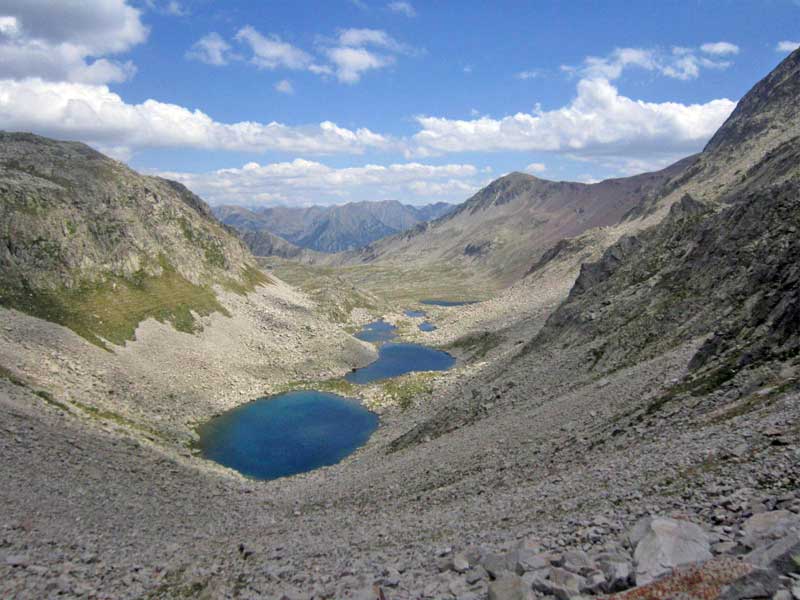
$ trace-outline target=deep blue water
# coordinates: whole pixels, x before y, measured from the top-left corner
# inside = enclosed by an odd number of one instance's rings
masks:
[[[474,304],[478,302],[474,300],[470,301],[455,301],[432,299],[420,300],[420,304],[448,307],[460,306],[465,305]]]
[[[365,443],[378,426],[378,416],[369,411],[356,401],[329,393],[302,390],[263,398],[230,410],[200,426],[198,430],[200,438],[198,443],[202,456],[234,469],[245,475],[259,479],[272,479],[301,473],[338,462]]]
[[[425,311],[417,310],[406,310],[404,314],[408,317],[413,318],[425,317],[426,315]]]
[[[425,332],[430,332],[436,330],[437,328],[435,325],[427,321],[424,322],[418,325],[419,330]]]
[[[364,384],[417,371],[440,371],[450,369],[455,363],[455,358],[448,353],[417,344],[399,343],[386,343],[379,348],[379,356],[377,360],[362,368],[352,371],[345,376],[346,380],[353,383]]]
[[[396,327],[393,325],[382,320],[378,320],[365,325],[360,331],[354,334],[354,337],[372,343],[382,343],[390,340],[396,337]]]

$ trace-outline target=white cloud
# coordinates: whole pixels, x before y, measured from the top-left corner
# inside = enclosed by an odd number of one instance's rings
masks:
[[[788,53],[792,52],[800,47],[800,42],[794,41],[785,40],[779,42],[776,46],[775,51],[783,53]]]
[[[561,66],[562,70],[570,74],[579,73],[585,77],[613,80],[619,78],[627,68],[634,67],[649,71],[653,71],[675,79],[686,80],[698,78],[702,68],[722,69],[730,66],[731,62],[712,59],[704,56],[699,56],[694,48],[673,47],[669,53],[656,50],[637,48],[618,48],[606,57],[587,57],[581,67]],[[719,42],[701,47],[705,52],[720,56],[724,54],[732,54],[731,48],[739,48],[725,42]]]
[[[246,26],[236,34],[235,39],[247,44],[252,51],[251,62],[260,68],[273,70],[281,67],[294,70],[305,69],[312,63],[312,58],[308,53],[282,40],[277,35],[264,36],[250,26]]]
[[[233,56],[231,52],[231,47],[217,32],[211,32],[196,42],[186,54],[187,58],[200,61],[211,65],[220,66],[228,64],[230,60]]]
[[[475,166],[467,164],[429,165],[415,162],[384,165],[370,164],[356,167],[334,168],[315,161],[296,159],[290,162],[275,163],[262,165],[251,161],[240,168],[224,169],[199,174],[167,172],[160,175],[183,182],[202,197],[213,204],[235,203],[250,204],[261,202],[295,204],[319,203],[323,204],[362,200],[395,199],[410,202],[433,200],[449,200],[462,201],[485,183],[481,174]]]
[[[284,79],[276,83],[274,87],[276,91],[289,95],[294,94],[294,88],[292,84],[289,80]]]
[[[532,163],[525,167],[525,172],[533,174],[534,173],[541,173],[546,171],[546,166],[542,163]]]
[[[515,77],[518,79],[523,80],[535,79],[541,76],[541,71],[537,69],[531,69],[533,70],[528,70],[516,73]]]
[[[387,4],[387,8],[391,11],[405,16],[411,18],[416,16],[416,11],[414,7],[409,2],[403,1],[394,1]]]
[[[51,2],[47,0],[5,0],[0,8],[0,77],[22,78],[34,76],[53,81],[68,81],[94,83],[121,82],[131,77],[136,70],[132,62],[120,62],[105,57],[129,50],[146,39],[148,31],[140,19],[140,12],[122,0],[87,0],[80,2]]]
[[[701,44],[700,48],[702,52],[718,56],[734,55],[739,54],[740,48],[736,45],[729,42],[722,41],[718,42]]]
[[[382,56],[374,53],[364,48],[340,47],[328,49],[328,57],[335,66],[336,75],[339,81],[350,84],[358,82],[365,71],[378,69],[393,63],[393,58],[389,56]]]
[[[201,111],[149,99],[139,104],[128,104],[105,86],[28,79],[22,81],[0,80],[0,121],[5,129],[33,131],[53,137],[82,140],[103,147],[116,147],[118,151],[157,147],[175,147],[254,152],[272,151],[315,154],[360,153],[368,149],[388,149],[396,147],[398,142],[364,128],[353,130],[339,127],[328,120],[315,125],[295,127],[275,122],[265,123],[246,121],[230,124],[217,122]]]
[[[421,156],[447,152],[486,151],[542,151],[590,156],[651,156],[683,154],[699,150],[733,110],[735,103],[726,99],[713,100],[704,104],[685,105],[675,102],[652,103],[625,97],[605,78],[582,79],[578,84],[577,95],[568,105],[555,110],[516,114],[497,119],[483,117],[471,120],[461,120],[424,116],[417,118],[422,130],[412,137],[417,146],[413,152]]]

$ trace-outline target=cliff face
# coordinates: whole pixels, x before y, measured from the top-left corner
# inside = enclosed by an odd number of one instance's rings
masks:
[[[268,280],[254,265],[246,246],[213,218],[207,204],[179,183],[141,175],[82,144],[56,141],[28,134],[0,133],[0,304],[66,325],[93,341],[104,339],[117,343],[132,337],[136,324],[149,316],[173,322],[179,329],[190,330],[195,326],[192,311],[199,315],[222,310],[211,287],[216,284],[242,292]]]

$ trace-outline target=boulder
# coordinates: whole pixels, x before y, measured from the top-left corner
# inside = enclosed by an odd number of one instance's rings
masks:
[[[669,573],[676,567],[683,565],[705,561],[712,558],[708,536],[699,526],[690,522],[661,517],[655,517],[650,520],[646,528],[646,532],[637,543],[634,554],[636,585],[645,585]]]
[[[515,574],[509,573],[505,573],[496,580],[490,583],[488,590],[488,596],[489,600],[527,600],[526,588],[521,577]]]
[[[800,516],[785,510],[777,510],[755,514],[746,520],[742,526],[743,543],[750,548],[755,548],[764,543],[773,541],[784,537],[791,532],[800,530]]]
[[[787,574],[800,571],[800,535],[794,534],[755,549],[744,557],[745,562],[771,571],[778,574]]]
[[[596,563],[605,576],[606,582],[606,588],[608,592],[615,592],[627,589],[633,584],[634,574],[633,566],[627,558],[621,555],[611,554],[603,554],[596,557]]]

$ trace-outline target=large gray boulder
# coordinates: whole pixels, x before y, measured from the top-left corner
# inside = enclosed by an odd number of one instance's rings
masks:
[[[647,584],[669,573],[676,567],[683,565],[705,561],[712,558],[709,539],[705,532],[698,526],[690,522],[662,517],[648,518],[647,525],[642,528],[644,533],[636,545],[634,555],[636,585]]]
[[[800,531],[800,516],[786,510],[777,510],[754,514],[742,524],[743,543],[750,548],[755,548],[759,546],[785,537],[790,533]]]

